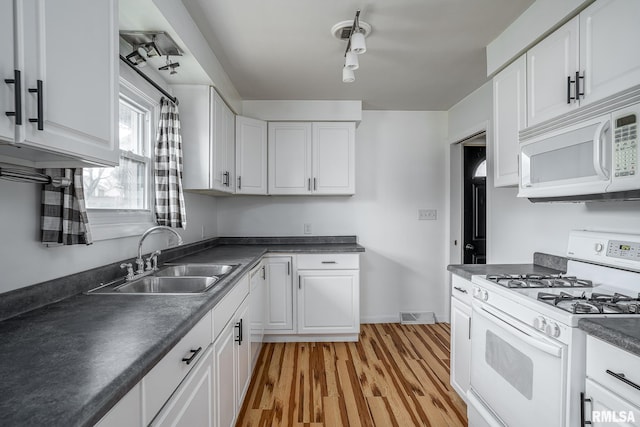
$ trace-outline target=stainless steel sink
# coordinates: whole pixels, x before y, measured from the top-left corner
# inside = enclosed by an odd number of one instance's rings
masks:
[[[220,277],[229,274],[238,265],[220,264],[182,264],[176,265],[166,266],[153,274],[153,276],[160,277],[174,277],[189,276]]]
[[[128,282],[113,288],[112,292],[117,293],[129,293],[152,294],[160,293],[165,294],[197,293],[203,292],[216,283],[219,277],[163,277],[147,276],[131,282]]]

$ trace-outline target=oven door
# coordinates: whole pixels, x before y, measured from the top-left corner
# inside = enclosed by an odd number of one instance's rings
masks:
[[[523,323],[481,302],[474,300],[472,317],[471,388],[478,397],[505,425],[522,427],[559,426],[563,424],[565,412],[564,406],[566,389],[567,347],[561,343],[554,341]]]

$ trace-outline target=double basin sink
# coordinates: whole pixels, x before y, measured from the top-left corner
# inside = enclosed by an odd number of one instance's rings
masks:
[[[207,291],[220,280],[232,272],[239,265],[221,264],[177,264],[175,265],[168,265],[144,277],[122,283],[122,279],[99,287],[88,292],[90,294],[186,294],[201,293]]]

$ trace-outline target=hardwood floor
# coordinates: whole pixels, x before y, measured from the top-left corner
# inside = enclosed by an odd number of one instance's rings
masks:
[[[431,325],[367,324],[361,326],[360,342],[354,343],[274,343],[264,345],[236,426],[399,426],[467,426],[466,406],[449,384],[449,348],[450,324],[440,323]]]

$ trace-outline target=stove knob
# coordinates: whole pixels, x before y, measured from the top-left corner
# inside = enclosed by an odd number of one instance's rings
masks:
[[[556,338],[560,336],[561,330],[560,332],[560,327],[554,322],[550,322],[552,323],[547,324],[545,330],[545,332],[548,336]]]
[[[481,299],[486,302],[487,300],[488,302],[489,296],[489,295],[487,291],[486,290],[482,290],[482,294]]]
[[[596,243],[595,246],[595,250],[598,254],[599,253],[604,249],[604,245],[601,243]]]
[[[544,331],[546,326],[546,319],[542,316],[538,316],[538,317],[534,319],[533,324],[534,328],[538,329],[539,330]]]

